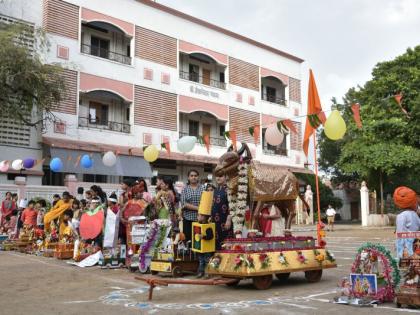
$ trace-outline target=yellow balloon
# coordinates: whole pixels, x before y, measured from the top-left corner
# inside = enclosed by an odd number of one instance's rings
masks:
[[[149,145],[144,151],[144,159],[149,162],[153,162],[156,161],[159,155],[159,152],[155,145]]]
[[[341,116],[339,111],[334,109],[326,121],[324,127],[324,131],[327,137],[332,140],[337,140],[341,139],[344,135],[346,131],[346,124],[344,120]]]

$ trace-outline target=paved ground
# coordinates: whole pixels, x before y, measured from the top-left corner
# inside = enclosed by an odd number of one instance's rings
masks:
[[[134,279],[134,275],[125,270],[102,270],[96,267],[82,269],[51,258],[36,257],[12,252],[0,252],[0,314],[44,314],[48,315],[67,314],[198,314],[267,314],[324,314],[328,313],[349,314],[356,312],[363,314],[389,314],[420,313],[417,309],[396,309],[393,304],[386,304],[373,308],[361,308],[332,304],[331,299],[338,293],[337,284],[342,276],[348,275],[357,247],[368,241],[381,243],[393,249],[393,229],[355,229],[355,226],[340,227],[334,233],[328,233],[327,246],[336,256],[339,268],[326,270],[320,283],[310,284],[306,282],[302,273],[293,274],[285,285],[274,281],[271,289],[264,291],[254,290],[250,281],[245,281],[235,288],[223,286],[192,286],[178,285],[155,289],[153,302],[147,302],[147,287]],[[314,232],[302,232],[297,233],[309,235]]]

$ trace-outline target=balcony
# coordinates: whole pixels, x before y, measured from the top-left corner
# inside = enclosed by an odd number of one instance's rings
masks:
[[[79,119],[78,123],[79,127],[90,128],[95,129],[106,130],[125,133],[130,133],[130,124],[112,121],[102,120],[98,119],[94,119],[90,117],[79,117]]]
[[[179,77],[182,79],[191,81],[202,84],[221,89],[226,89],[226,83],[205,77],[201,76],[196,73],[191,72],[191,73],[183,71],[179,71]]]
[[[227,142],[225,138],[219,137],[209,137],[210,141],[210,145],[213,146],[225,147],[227,146]],[[183,137],[184,136],[197,136],[195,135],[190,134],[187,132],[179,132],[179,138]],[[197,142],[198,144],[198,139]]]
[[[98,57],[111,60],[117,62],[129,65],[131,65],[131,62],[132,58],[128,56],[114,52],[101,48],[97,46],[93,46],[86,44],[82,44],[81,47],[81,52],[87,54]]]
[[[262,100],[269,101],[267,102],[274,103],[285,106],[287,105],[287,100],[286,100],[283,98],[277,97],[276,95],[264,93],[262,95]]]

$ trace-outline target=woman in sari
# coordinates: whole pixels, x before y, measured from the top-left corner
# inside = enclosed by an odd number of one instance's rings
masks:
[[[132,195],[132,199],[128,200],[124,207],[121,212],[120,210],[121,215],[120,222],[121,222],[120,231],[120,238],[126,241],[126,231],[129,219],[132,217],[144,215],[145,210],[150,203],[151,203],[152,199],[150,195],[147,191],[147,186],[145,180],[141,179],[132,187],[131,191]]]
[[[15,209],[16,209],[16,203],[12,200],[12,196],[11,192],[6,192],[5,199],[2,201],[1,206],[1,216],[0,229],[5,224],[6,220],[6,218],[10,217]]]

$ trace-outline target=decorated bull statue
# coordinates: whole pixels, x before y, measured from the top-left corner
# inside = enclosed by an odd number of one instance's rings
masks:
[[[257,218],[264,203],[271,203],[277,206],[285,220],[285,229],[290,229],[292,220],[295,215],[295,203],[296,199],[299,195],[298,182],[293,173],[281,167],[273,165],[262,164],[257,161],[252,160],[252,156],[247,143],[242,143],[241,149],[235,151],[231,146],[226,153],[221,156],[215,170],[215,175],[220,176],[224,175],[227,177],[228,197],[230,211],[232,218],[234,233],[239,237],[242,230],[245,218],[245,213],[249,205],[252,217],[251,222],[252,229],[257,228]]]

